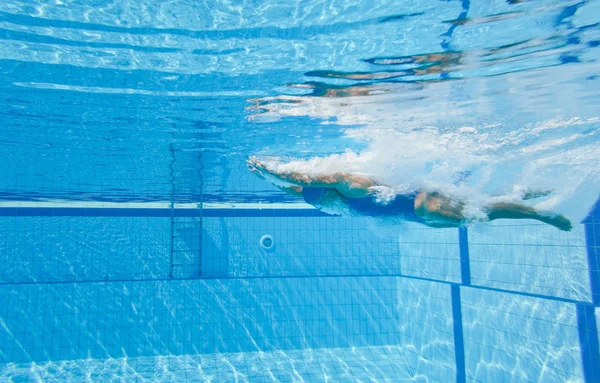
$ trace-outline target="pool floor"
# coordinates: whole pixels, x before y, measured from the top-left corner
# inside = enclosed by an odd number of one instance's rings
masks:
[[[413,373],[407,363],[402,349],[398,346],[381,346],[375,347],[315,349],[266,352],[227,353],[106,359],[85,359],[57,362],[16,364],[12,363],[0,365],[0,381],[23,382],[113,382],[117,381],[140,382],[287,382],[426,382],[426,378]]]

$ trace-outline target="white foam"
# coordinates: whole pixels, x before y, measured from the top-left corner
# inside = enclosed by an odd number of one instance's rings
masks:
[[[347,151],[343,153],[307,159],[272,159],[267,162],[270,169],[280,171],[294,171],[313,175],[340,172],[356,173],[368,175],[381,185],[373,188],[377,201],[385,205],[397,194],[404,194],[422,189],[440,191],[454,198],[468,202],[465,210],[472,219],[484,218],[482,208],[491,201],[522,201],[523,190],[553,190],[552,194],[547,197],[523,202],[542,210],[560,213],[577,222],[585,218],[600,192],[600,175],[598,170],[600,129],[598,118],[571,118],[564,120],[555,120],[527,125],[518,130],[508,131],[489,126],[461,128],[453,130],[430,127],[414,129],[410,128],[373,128],[369,126],[348,131],[354,138],[369,142],[367,149],[361,152]]]
[[[496,77],[418,84],[378,84],[370,86],[371,94],[347,97],[285,96],[285,102],[261,102],[261,117],[273,119],[300,116],[308,116],[336,126],[346,137],[365,145],[367,149],[332,155],[315,153],[315,158],[302,161],[285,159],[285,164],[273,164],[276,168],[310,173],[345,172],[366,174],[388,189],[375,189],[378,200],[384,204],[394,191],[401,193],[423,189],[437,190],[468,202],[467,211],[474,218],[482,215],[481,207],[491,201],[521,201],[525,190],[553,190],[549,196],[523,202],[538,209],[560,213],[577,222],[585,218],[600,193],[600,116],[597,111],[597,91],[581,85],[595,67],[591,64],[583,63],[566,71],[561,68],[548,68]],[[372,90],[385,89],[386,93],[374,95]]]

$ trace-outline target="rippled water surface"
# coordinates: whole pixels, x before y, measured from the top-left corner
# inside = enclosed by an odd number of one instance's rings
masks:
[[[469,187],[479,194],[508,193],[514,184],[552,187],[560,192],[554,205],[583,212],[568,202],[577,197],[589,208],[598,191],[598,83],[599,7],[596,1],[463,1],[251,2],[64,2],[6,1],[0,4],[2,128],[1,188],[4,199],[155,200],[208,201],[212,199],[243,200],[265,199],[273,192],[245,177],[242,162],[249,154],[284,156],[290,158],[325,157],[350,150],[358,154],[375,154],[359,164],[348,159],[339,166],[379,175],[391,184],[419,185],[430,181],[446,188],[457,173],[468,171],[475,175]],[[595,191],[585,196],[582,189]]]

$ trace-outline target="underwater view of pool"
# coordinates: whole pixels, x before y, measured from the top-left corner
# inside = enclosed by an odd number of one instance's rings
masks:
[[[600,0],[297,0],[291,1],[205,0],[5,0],[0,3],[0,382],[571,382],[600,383]]]

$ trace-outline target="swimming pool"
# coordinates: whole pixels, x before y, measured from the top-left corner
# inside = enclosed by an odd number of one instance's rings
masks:
[[[600,382],[600,176],[597,164],[600,157],[599,75],[600,1],[294,1],[69,1],[7,0],[0,5],[0,381],[15,382],[580,382]],[[377,202],[386,207],[391,195],[429,188],[463,199],[467,225],[447,229],[320,209],[252,174],[245,161],[252,155],[299,173],[362,173],[376,178]],[[538,221],[524,219],[481,222],[483,201],[519,201],[532,189],[551,193],[525,202],[536,209],[561,213],[573,222],[572,231],[562,231]]]

